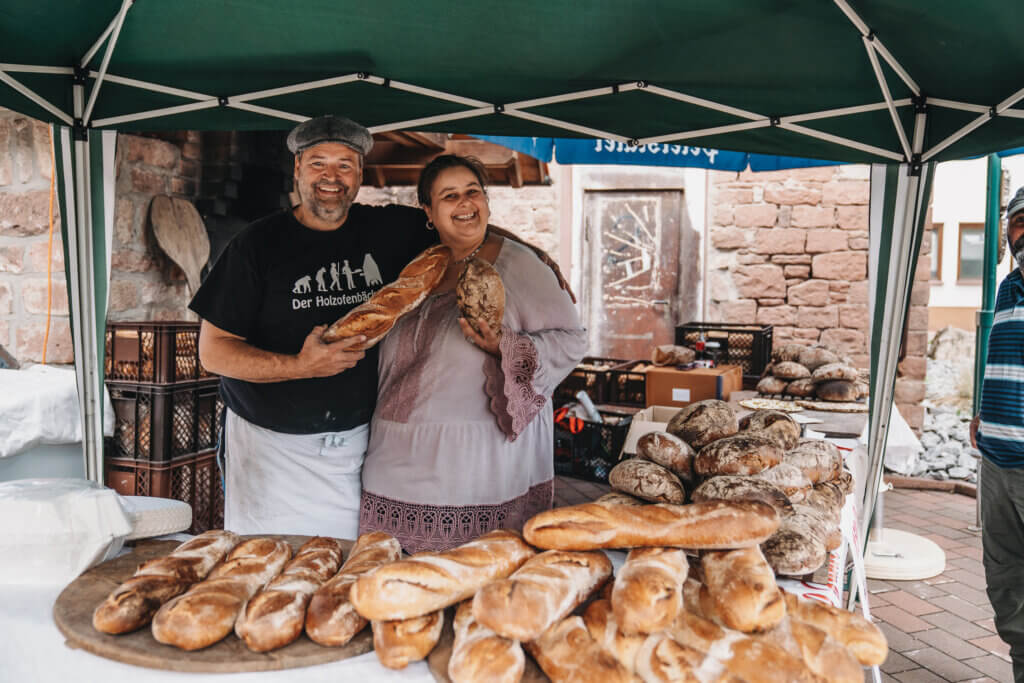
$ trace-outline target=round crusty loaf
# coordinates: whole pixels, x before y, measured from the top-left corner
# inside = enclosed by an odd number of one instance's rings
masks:
[[[689,347],[673,345],[662,345],[655,347],[652,351],[651,362],[657,366],[684,365],[693,362],[695,358],[695,351]]]
[[[609,483],[614,489],[650,502],[680,504],[685,501],[685,490],[678,477],[664,467],[653,462],[638,458],[632,458],[619,463],[609,472]]]
[[[789,383],[785,380],[774,376],[768,376],[761,379],[756,386],[757,392],[763,395],[772,395],[781,394],[786,391]]]
[[[858,370],[842,363],[837,362],[820,366],[813,371],[811,376],[814,383],[819,383],[836,380],[849,381],[857,381],[859,374]]]
[[[762,479],[778,487],[790,498],[791,502],[797,502],[802,501],[811,488],[813,482],[796,466],[785,461],[752,476],[753,478]]]
[[[738,430],[738,421],[731,407],[724,401],[713,399],[694,402],[680,410],[670,421],[667,427],[668,432],[682,439],[694,449],[699,449],[716,440],[736,434]]]
[[[830,442],[823,439],[801,439],[795,448],[791,449],[784,454],[783,461],[799,468],[808,478],[814,484],[835,479],[840,475],[843,463],[842,455],[838,448]]]
[[[803,518],[791,516],[782,521],[779,531],[761,545],[761,549],[768,563],[777,574],[797,577],[811,574],[824,564],[827,556],[824,544],[812,533]]]
[[[796,343],[787,343],[775,348],[772,352],[772,362],[793,362],[798,361],[801,353],[807,349],[804,345]]]
[[[804,366],[795,362],[779,362],[774,364],[773,371],[774,376],[778,378],[791,381],[810,377],[810,371]]]
[[[745,432],[769,437],[775,440],[784,451],[796,446],[800,438],[801,433],[800,426],[787,414],[780,411],[762,409],[753,412],[743,417],[739,422],[741,433]]]
[[[594,500],[595,503],[603,504],[639,506],[648,504],[647,501],[642,500],[628,494],[613,490],[605,494]]]
[[[488,261],[475,256],[467,264],[459,278],[455,289],[459,311],[474,330],[480,333],[480,321],[485,321],[495,335],[500,330],[505,308],[505,290],[500,276],[495,268]]]
[[[835,363],[840,361],[839,356],[830,350],[819,346],[805,348],[797,358],[798,362],[808,368],[811,372],[820,367],[829,364]]]
[[[785,392],[788,395],[804,398],[810,398],[815,396],[816,387],[812,378],[802,378],[804,379],[794,380],[787,385]]]
[[[789,499],[782,490],[773,484],[765,480],[747,476],[722,475],[708,479],[694,490],[691,496],[692,502],[702,502],[715,499],[730,500],[749,500],[765,502],[779,511],[780,515],[792,513],[792,505]]]
[[[684,482],[689,483],[693,481],[692,461],[695,454],[693,448],[680,438],[667,432],[656,431],[643,435],[638,441],[636,447],[636,456],[641,459],[648,460],[664,467],[677,476]]]
[[[726,474],[737,475],[752,475],[779,464],[782,460],[783,451],[774,440],[766,437],[748,434],[740,434],[718,440],[706,446],[699,451],[694,461],[694,470],[701,477],[709,477]]]
[[[847,381],[828,381],[817,384],[816,389],[816,396],[823,401],[843,402],[855,401],[859,396],[859,392],[855,382]]]

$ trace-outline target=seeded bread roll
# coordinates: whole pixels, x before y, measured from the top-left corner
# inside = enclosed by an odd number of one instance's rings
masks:
[[[859,391],[855,382],[849,381],[835,380],[821,382],[816,385],[816,397],[821,400],[835,402],[849,402],[856,401],[859,397]]]
[[[636,456],[641,459],[648,460],[664,467],[677,476],[685,483],[692,483],[693,479],[692,461],[695,454],[692,448],[682,439],[667,432],[656,431],[643,435],[638,441],[636,447]]]
[[[830,364],[839,362],[840,358],[837,354],[830,350],[822,347],[809,347],[803,349],[796,360],[802,365],[812,372],[819,367]]]
[[[800,440],[796,447],[785,452],[782,462],[796,466],[804,473],[813,484],[836,479],[842,471],[843,459],[842,455],[838,448],[830,442],[823,439],[805,439]]]
[[[775,395],[784,393],[787,389],[790,383],[786,380],[773,376],[766,376],[759,381],[756,386],[756,391],[763,395]]]
[[[715,440],[734,435],[738,432],[738,421],[732,408],[725,401],[709,399],[693,403],[685,407],[672,417],[667,427],[668,432],[682,439],[694,449],[699,449]]]
[[[808,378],[791,381],[786,387],[784,393],[788,395],[804,398],[810,398],[815,396],[816,386],[812,378]]]
[[[653,462],[638,458],[632,458],[619,463],[609,472],[609,484],[617,490],[651,502],[681,504],[685,501],[685,490],[679,479],[667,469]]]
[[[801,432],[800,426],[786,413],[774,410],[757,410],[741,418],[739,425],[741,433],[745,432],[768,437],[774,439],[783,450],[788,450],[796,446],[800,438]]]
[[[749,478],[763,480],[772,484],[784,492],[791,502],[798,502],[802,501],[813,484],[800,468],[793,464],[785,462],[785,455],[784,462],[753,475]]]
[[[697,475],[705,478],[724,474],[743,475],[755,474],[780,463],[783,457],[783,451],[774,440],[766,437],[745,433],[717,440],[702,448],[698,453],[694,461],[694,469]]]
[[[810,377],[810,371],[804,366],[795,362],[779,362],[774,364],[773,373],[775,377],[791,381]]]
[[[799,360],[800,356],[808,347],[797,343],[786,343],[774,348],[772,354],[772,360],[774,363],[783,362],[795,362]]]
[[[767,481],[748,476],[722,475],[708,479],[694,490],[691,497],[692,502],[704,502],[712,500],[757,501],[767,503],[776,509],[780,515],[789,514],[792,510],[792,505],[787,495],[775,485]]]
[[[500,330],[505,308],[505,290],[500,276],[495,268],[487,261],[475,256],[467,264],[459,278],[455,289],[458,306],[461,314],[475,331],[480,332],[480,321],[485,321],[495,335]]]
[[[816,384],[827,381],[857,381],[859,376],[858,370],[839,362],[822,365],[813,371],[811,377]]]

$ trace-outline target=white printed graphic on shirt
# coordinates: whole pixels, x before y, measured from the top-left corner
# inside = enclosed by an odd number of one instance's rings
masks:
[[[330,292],[352,292],[347,294],[306,297],[292,297],[292,310],[356,304],[366,301],[383,281],[379,268],[371,254],[366,253],[362,261],[362,267],[353,268],[348,259],[331,263],[316,270],[314,275],[305,275],[297,280],[292,289],[292,293],[297,295],[313,293],[313,282],[316,282],[316,292],[325,293]],[[356,276],[360,276],[361,282],[357,282]]]

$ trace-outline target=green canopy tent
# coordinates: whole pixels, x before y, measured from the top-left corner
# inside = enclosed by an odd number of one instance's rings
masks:
[[[869,515],[879,487],[895,375],[894,330],[902,330],[933,162],[1024,145],[1024,109],[1014,108],[1024,96],[1024,47],[1014,34],[1024,16],[1019,0],[934,0],[728,0],[601,2],[458,0],[439,4],[395,0],[359,5],[320,0],[288,4],[273,0],[6,0],[0,12],[0,104],[55,125],[64,183],[59,182],[85,433],[84,450],[89,476],[99,478],[102,453],[99,411],[106,281],[105,240],[112,228],[104,191],[102,130],[281,129],[319,113],[341,112],[379,131],[409,129],[502,135],[599,137],[654,149],[677,143],[721,149],[889,165],[872,206],[871,232],[879,236],[872,334],[871,472],[864,501]]]

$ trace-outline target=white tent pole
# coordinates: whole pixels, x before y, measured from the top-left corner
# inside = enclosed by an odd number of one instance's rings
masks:
[[[515,102],[505,105],[505,109],[523,109],[564,102],[573,101],[595,97],[616,94],[620,91],[618,86],[598,88],[559,95]]]
[[[72,117],[65,113],[36,93],[3,71],[0,71],[0,80],[39,106],[43,108],[68,125],[72,124]]]
[[[639,145],[656,143],[679,141],[701,136],[721,134],[746,130],[770,127],[772,122],[767,119],[757,121],[752,121],[685,132],[670,134],[648,138],[643,138],[637,141]]]
[[[644,84],[643,89],[653,94],[725,113],[731,114],[740,118],[744,118],[754,120],[766,119],[766,116],[745,110],[721,104],[708,100],[661,87],[648,84]]]
[[[1002,112],[1001,116],[1016,118],[1024,118],[1024,110],[1011,109],[1007,109]]]
[[[854,25],[865,39],[870,40],[878,51],[916,96],[920,96],[920,88],[901,65],[891,54],[869,27],[849,5],[845,0],[834,0],[835,3]]]
[[[928,97],[926,101],[928,105],[957,110],[966,111],[977,113],[986,113],[992,109],[988,106],[972,104],[939,98]]]
[[[428,117],[368,127],[371,133],[384,132],[394,130],[409,129],[430,124],[476,117],[482,116],[494,113],[493,107],[485,107],[477,109],[469,110],[442,115]]]
[[[250,104],[246,103],[237,103],[229,100],[227,106],[230,108],[247,111],[294,122],[299,123],[309,120],[309,116],[302,115]]]
[[[386,82],[387,87],[446,101],[465,105],[472,108],[492,106],[491,104],[480,100],[455,95],[448,93],[399,81],[395,81],[388,79]],[[381,84],[385,84],[385,79],[372,80]],[[368,77],[368,80],[374,77]]]
[[[116,18],[114,27],[107,44],[98,74],[91,89],[89,98],[83,115],[81,119],[87,126],[97,98],[123,25],[125,15],[132,4],[133,0],[122,0],[122,5]],[[85,61],[80,65],[84,69],[89,62]]]
[[[1021,89],[995,106],[990,108],[983,114],[931,148],[928,152],[923,155],[922,160],[927,161],[949,146],[997,116],[1001,115],[1022,99],[1024,99],[1024,89]]]
[[[213,108],[219,106],[219,101],[215,99],[205,101],[147,111],[95,120],[91,123],[95,127],[106,127],[116,125],[122,123],[146,119],[198,110]]]
[[[332,87],[348,83],[359,81],[360,77],[356,74],[347,74],[347,75],[275,88],[231,96],[232,102],[244,102],[252,100],[272,97],[323,88]]]
[[[882,102],[873,104],[847,107],[796,115],[792,115],[780,117],[781,123],[793,123],[859,114],[885,109],[889,106],[887,102]],[[907,106],[913,103],[910,98],[897,99],[892,102],[896,107]]]
[[[123,77],[108,73],[105,78],[108,82],[135,88],[177,96],[185,99],[200,100],[216,99],[215,97],[205,94],[173,87],[142,81],[135,79]],[[94,71],[90,71],[88,75],[93,78],[98,77],[98,72]]]
[[[872,153],[872,154],[897,161],[901,161],[905,160],[902,154],[874,146],[819,131],[802,126],[780,122],[779,127],[787,130],[852,148]]]
[[[905,159],[909,161],[912,155],[909,142],[898,114],[884,74],[881,69],[875,50],[871,42],[866,38],[862,37],[862,41],[878,83],[881,90],[905,155]]]
[[[113,17],[104,30],[97,39],[87,51],[82,58],[80,62],[80,67],[84,68],[92,59],[106,40],[117,24],[121,15],[121,10]]]
[[[574,124],[556,119],[531,113],[513,109],[500,112],[510,116],[572,131],[597,138],[603,138],[626,142],[630,142],[630,139],[623,136],[602,130]]]
[[[73,75],[74,69],[70,67],[59,67],[36,65],[29,65],[5,63],[0,63],[0,71],[5,71],[15,73],[36,73],[56,75]]]

